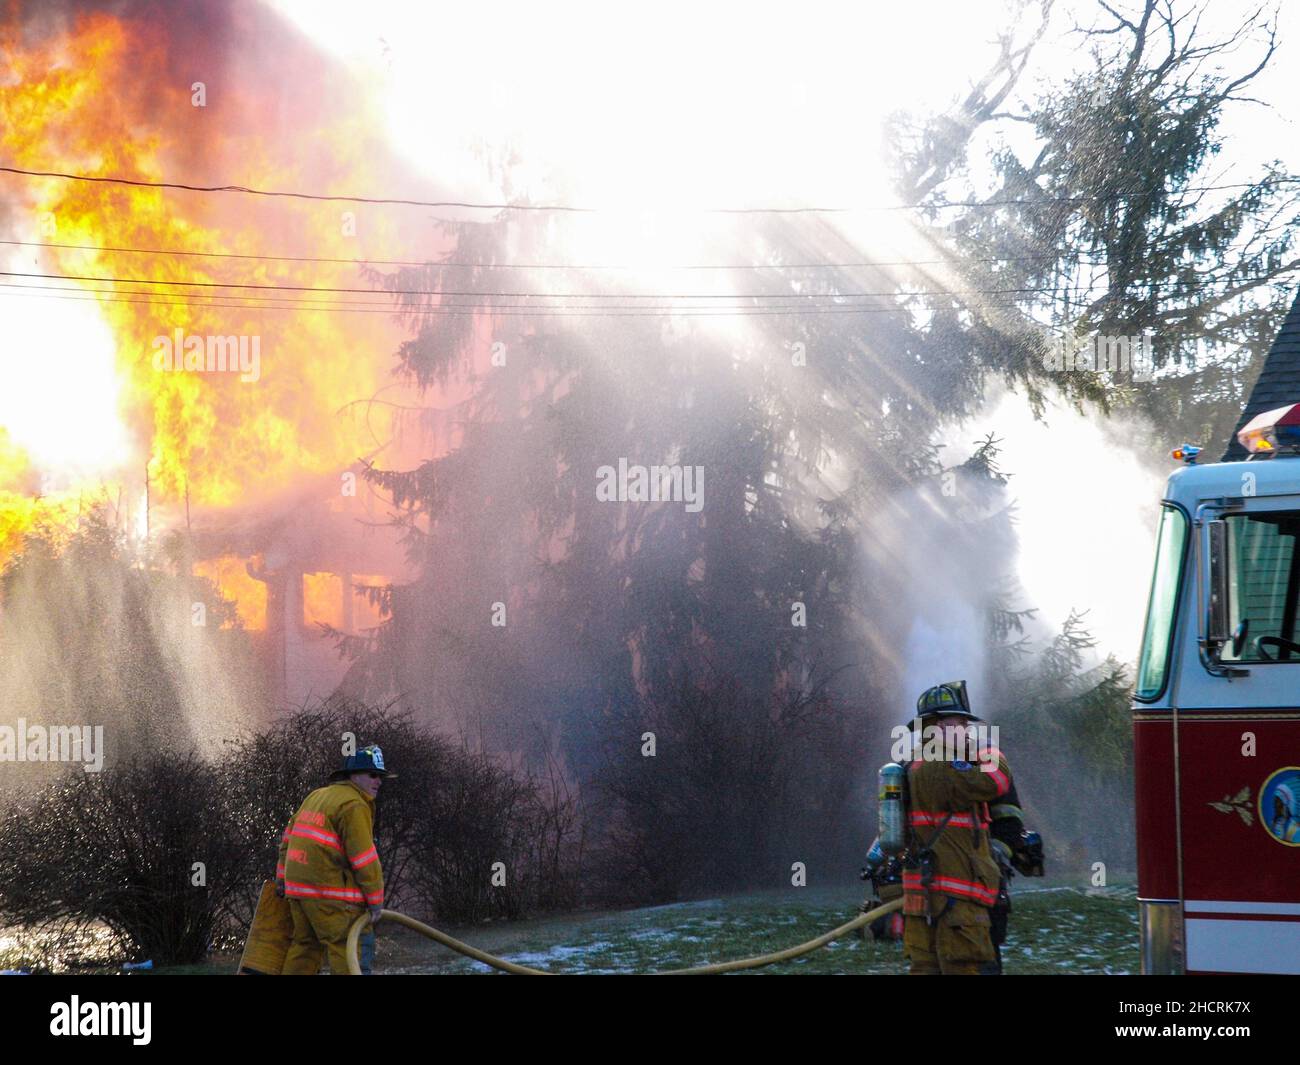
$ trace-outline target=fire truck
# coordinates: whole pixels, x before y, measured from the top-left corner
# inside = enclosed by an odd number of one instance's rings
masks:
[[[1155,564],[1137,672],[1133,710],[1138,890],[1143,973],[1300,973],[1300,583],[1300,402],[1253,410],[1276,397],[1276,369],[1280,358],[1300,363],[1300,305],[1298,298],[1283,330],[1294,329],[1296,343],[1276,342],[1226,459],[1241,459],[1199,466],[1194,447],[1173,452],[1189,464],[1171,474],[1161,506]],[[1293,378],[1289,396],[1300,400],[1300,379]]]

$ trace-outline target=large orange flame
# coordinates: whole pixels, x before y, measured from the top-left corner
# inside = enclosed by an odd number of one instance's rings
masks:
[[[296,478],[340,470],[383,445],[388,429],[371,409],[364,419],[348,410],[389,382],[394,328],[385,315],[241,305],[234,297],[197,298],[188,287],[83,282],[112,332],[120,411],[138,450],[130,469],[117,473],[130,492],[141,495],[146,467],[154,516],[186,506],[224,508],[251,504],[287,488]],[[330,101],[295,100],[288,115],[267,108],[264,93],[232,76],[204,90],[221,101],[197,107],[192,84],[173,73],[171,28],[101,13],[80,16],[68,32],[34,44],[13,11],[0,28],[0,158],[9,166],[150,181],[192,180],[196,173],[263,187],[301,187],[350,192],[370,184],[379,150],[368,134],[364,107],[338,108]],[[51,247],[27,250],[17,271],[171,282],[358,286],[358,272],[352,265],[171,254],[177,252],[256,256],[306,248],[317,258],[360,259],[366,238],[395,247],[392,218],[368,218],[354,237],[339,205],[255,200],[249,197],[0,175],[0,196],[10,207],[10,238],[100,249],[161,249],[150,254]],[[0,424],[0,565],[35,522],[68,520],[86,487],[76,485],[57,496],[39,494],[41,470]],[[232,372],[159,371],[155,338],[174,338],[178,329],[184,337],[254,337],[260,359],[256,381]],[[23,403],[58,405],[58,394],[23,396]],[[51,294],[9,289],[3,302]],[[58,353],[13,351],[9,358],[57,358]]]

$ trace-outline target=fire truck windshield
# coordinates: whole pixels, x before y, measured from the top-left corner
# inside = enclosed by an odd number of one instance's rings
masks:
[[[1141,700],[1153,700],[1159,698],[1166,686],[1175,615],[1187,541],[1187,519],[1183,511],[1167,504],[1163,509],[1158,538],[1155,567],[1148,605],[1142,648],[1138,666],[1136,697]]]
[[[1239,651],[1230,644],[1223,649],[1221,660],[1258,663],[1277,662],[1300,662],[1300,644],[1297,633],[1297,605],[1300,598],[1300,556],[1296,551],[1297,536],[1300,532],[1300,511],[1271,511],[1226,516],[1230,631],[1245,625]]]

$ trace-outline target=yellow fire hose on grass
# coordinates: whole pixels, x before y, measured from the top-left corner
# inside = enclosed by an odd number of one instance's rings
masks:
[[[757,956],[690,968],[672,970],[650,975],[696,975],[715,974],[758,968],[793,959],[812,952],[849,933],[901,908],[903,900],[899,898],[875,908],[816,938],[781,951]],[[399,912],[384,909],[380,920],[389,919],[426,936],[463,955],[505,972],[520,975],[566,975],[517,964],[470,946],[439,930]],[[350,928],[346,948],[350,975],[361,975],[358,948],[360,934],[370,922],[369,913],[362,913]]]

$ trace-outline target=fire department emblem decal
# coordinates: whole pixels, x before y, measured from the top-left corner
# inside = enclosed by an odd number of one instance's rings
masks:
[[[1266,779],[1259,792],[1259,815],[1264,828],[1272,838],[1287,846],[1300,847],[1300,767],[1288,766],[1275,771]]]

